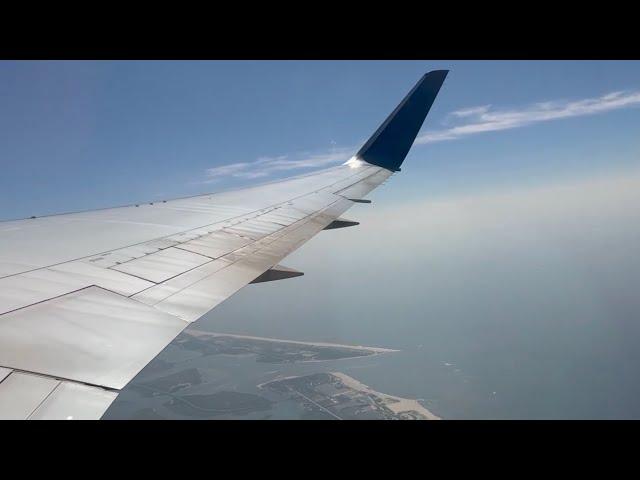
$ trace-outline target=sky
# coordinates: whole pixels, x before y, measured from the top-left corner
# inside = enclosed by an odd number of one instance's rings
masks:
[[[400,349],[406,353],[353,372],[358,379],[380,391],[411,398],[427,398],[428,408],[444,418],[640,418],[639,300],[636,291],[640,273],[640,62],[388,61],[284,62],[0,62],[0,218],[8,219],[102,207],[216,191],[277,179],[338,164],[351,156],[427,70],[445,68],[451,71],[400,173],[370,195],[373,205],[355,205],[345,216],[361,222],[359,227],[323,232],[284,260],[286,265],[306,272],[302,278],[249,286],[205,316],[197,325],[216,331],[302,340],[371,345]]]
[[[628,167],[637,163],[640,104],[640,64],[636,62],[393,61],[169,62],[84,62],[80,61],[0,62],[0,155],[3,173],[0,182],[0,220],[133,203],[214,191],[285,177],[340,163],[351,156],[426,71],[441,67],[451,71],[418,139],[405,164],[401,187],[396,187],[396,198],[443,194],[509,185],[530,185]]]

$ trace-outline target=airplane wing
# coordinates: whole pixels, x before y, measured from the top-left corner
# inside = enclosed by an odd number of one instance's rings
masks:
[[[278,265],[281,260],[322,230],[349,225],[340,215],[399,170],[446,76],[447,71],[427,72],[350,162],[343,165],[315,173],[241,190],[109,209],[0,222],[0,419],[99,419],[126,384],[189,324],[195,321],[249,283],[273,280],[301,274]]]

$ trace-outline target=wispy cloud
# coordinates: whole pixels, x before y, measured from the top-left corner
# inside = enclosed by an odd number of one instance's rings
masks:
[[[415,144],[422,145],[442,141],[459,139],[471,135],[487,132],[499,131],[523,127],[538,123],[561,119],[591,115],[640,105],[640,91],[616,91],[598,97],[568,101],[547,101],[510,109],[498,109],[490,105],[475,106],[454,111],[447,115],[443,124],[446,128],[427,131],[417,137]],[[321,168],[345,162],[355,153],[357,147],[334,147],[330,151],[310,154],[285,155],[273,157],[263,157],[251,162],[242,162],[210,168],[206,172],[206,183],[213,183],[224,177],[251,179],[266,177],[278,172]]]
[[[286,155],[271,157],[262,157],[252,162],[242,162],[211,168],[206,171],[207,181],[209,183],[215,182],[222,177],[230,177],[244,179],[252,179],[266,177],[274,173],[291,170],[314,169],[342,163],[348,160],[353,153],[353,148],[334,148],[328,152],[309,154],[300,154],[292,156]]]
[[[416,144],[425,144],[447,140],[452,140],[479,133],[512,129],[527,126],[532,124],[560,119],[591,115],[628,107],[640,105],[640,91],[627,92],[619,91],[606,94],[598,97],[572,101],[553,101],[537,103],[520,108],[507,110],[493,109],[491,105],[487,105],[462,109],[450,113],[446,120],[455,124],[445,129],[428,131],[416,138]]]

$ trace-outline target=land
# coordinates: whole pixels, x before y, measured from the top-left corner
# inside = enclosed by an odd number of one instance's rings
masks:
[[[204,355],[256,355],[256,361],[260,362],[277,364],[281,363],[312,362],[352,358],[370,356],[398,351],[384,348],[345,345],[317,342],[319,343],[303,342],[268,338],[206,332],[190,329],[188,334],[177,340],[176,344],[183,348],[198,351]]]
[[[221,391],[211,394],[198,394],[175,396],[163,405],[175,413],[189,417],[204,418],[212,418],[223,415],[245,415],[249,413],[269,410],[274,403],[260,396],[247,393],[228,391]]]
[[[196,368],[188,368],[174,373],[159,377],[155,377],[151,380],[133,382],[131,387],[141,392],[142,396],[151,396],[159,394],[172,394],[183,390],[187,390],[191,387],[202,384],[202,377],[200,371]]]
[[[362,419],[406,419],[429,420],[440,419],[417,401],[385,394],[374,390],[344,373],[332,371],[338,365],[324,366],[326,362],[368,357],[396,352],[391,349],[318,342],[307,342],[207,332],[190,329],[177,338],[170,350],[149,364],[125,390],[114,404],[112,418],[118,418],[118,408],[122,412],[120,418],[156,419],[165,418],[199,418],[220,419],[243,418]],[[253,362],[275,366],[250,367]]]
[[[417,401],[389,395],[374,390],[343,373],[337,372],[317,373],[311,375],[288,377],[267,382],[257,387],[279,394],[288,399],[296,400],[302,404],[306,411],[305,418],[311,419],[364,420],[438,420],[439,418],[424,407]]]

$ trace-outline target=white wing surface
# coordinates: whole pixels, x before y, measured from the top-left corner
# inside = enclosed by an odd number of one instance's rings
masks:
[[[122,388],[190,323],[195,321],[250,282],[276,279],[299,274],[278,266],[281,260],[323,229],[342,226],[339,216],[399,169],[447,74],[443,70],[427,73],[352,160],[339,167],[247,189],[124,207],[20,220],[0,223],[0,419],[100,419]]]

